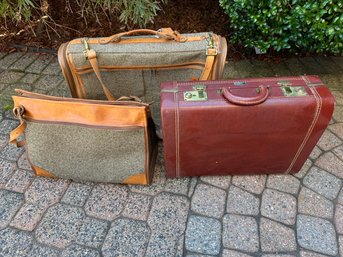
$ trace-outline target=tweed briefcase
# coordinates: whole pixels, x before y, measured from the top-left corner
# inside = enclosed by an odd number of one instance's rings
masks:
[[[209,32],[186,34],[181,34],[169,28],[164,28],[157,31],[145,29],[134,30],[113,35],[109,37],[97,38],[78,38],[61,45],[58,54],[58,59],[67,82],[72,96],[76,98],[101,99],[113,100],[121,95],[131,95],[138,96],[146,102],[151,102],[152,116],[156,124],[160,124],[160,83],[165,81],[178,80],[213,80],[222,78],[227,51],[227,47],[225,38]]]
[[[28,159],[36,175],[86,181],[132,184],[150,184],[157,148],[154,125],[151,118],[148,104],[135,101],[102,101],[65,98],[42,95],[21,90],[17,90],[18,96],[13,96],[14,104],[14,114],[20,121],[20,125],[10,133],[10,142],[18,146],[25,146]],[[18,137],[25,132],[25,141],[18,141]]]

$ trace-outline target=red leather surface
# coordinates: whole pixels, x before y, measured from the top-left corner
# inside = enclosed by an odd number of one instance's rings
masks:
[[[334,99],[329,90],[325,87],[317,76],[308,76],[304,77],[262,78],[240,80],[240,85],[233,85],[237,80],[224,81],[176,82],[161,83],[161,106],[165,161],[167,176],[172,177],[208,175],[251,174],[293,173],[299,171],[327,126],[332,116],[334,105]],[[268,98],[260,104],[246,106],[232,103],[222,95],[223,88],[229,90],[232,94],[243,99],[250,99],[259,98],[256,89],[261,86],[269,87]],[[183,96],[184,91],[192,91],[195,84],[207,85],[208,101],[184,101]],[[284,96],[280,87],[279,81],[287,81],[294,86],[304,86],[309,96],[288,97]]]

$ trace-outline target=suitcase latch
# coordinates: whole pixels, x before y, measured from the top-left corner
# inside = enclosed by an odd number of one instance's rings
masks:
[[[208,99],[206,91],[205,92],[206,86],[204,85],[196,85],[192,88],[194,88],[194,91],[188,91],[184,92],[184,100],[187,101],[205,101]]]
[[[294,86],[290,86],[284,85],[286,86],[282,86],[281,89],[284,96],[289,97],[306,96],[309,94],[306,92],[305,87],[300,86],[296,87]]]

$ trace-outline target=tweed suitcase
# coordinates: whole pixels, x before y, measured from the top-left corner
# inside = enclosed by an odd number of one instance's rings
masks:
[[[152,116],[156,124],[160,123],[160,106],[159,102],[160,96],[160,83],[165,81],[178,80],[210,80],[221,79],[225,62],[227,47],[225,38],[209,32],[186,34],[181,34],[169,28],[164,28],[158,31],[144,29],[125,32],[102,38],[78,38],[62,45],[59,50],[58,57],[63,73],[67,81],[72,96],[76,98],[101,99],[113,100],[119,96],[137,96],[146,102],[152,103]]]
[[[151,179],[157,150],[154,125],[151,118],[148,104],[132,101],[109,101],[76,99],[48,96],[20,90],[16,90],[20,96],[13,96],[14,104],[14,113],[20,121],[19,127],[13,130],[10,135],[10,142],[18,146],[25,146],[28,160],[36,174],[40,176],[55,177],[75,180],[131,184],[149,184]],[[25,133],[25,141],[18,141],[20,136]]]
[[[166,171],[168,177],[175,177],[209,175],[224,175],[233,174],[240,175],[255,174],[294,173],[299,171],[329,123],[334,109],[334,98],[328,89],[317,76],[303,76],[301,77],[255,78],[238,80],[191,82],[169,82],[161,84],[161,109],[164,152]]]

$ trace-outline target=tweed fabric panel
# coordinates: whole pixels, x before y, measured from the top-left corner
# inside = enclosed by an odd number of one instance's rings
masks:
[[[110,52],[102,53],[97,51],[97,59],[99,67],[122,66],[127,66],[131,67],[140,66],[158,66],[177,65],[185,63],[202,62],[204,63],[206,59],[206,48],[205,46],[200,50],[179,51],[175,52],[156,52],[152,53],[146,52],[134,53]],[[89,61],[85,57],[83,53],[76,53],[72,55],[74,63],[77,68],[91,67]],[[138,44],[136,47],[139,48]]]
[[[112,70],[108,71],[101,71],[102,80],[106,86],[112,93],[116,98],[123,96],[131,96],[131,95],[140,97],[144,96],[145,89],[143,75],[141,70]],[[80,75],[81,79],[84,84],[85,90],[89,99],[107,100],[100,83],[93,71]]]
[[[118,183],[122,182],[127,178],[135,174],[144,173],[145,169],[145,160],[146,156],[145,149],[144,128],[140,127],[132,129],[110,129],[89,127],[73,125],[55,124],[32,122],[28,121],[25,135],[27,142],[28,152],[29,158],[32,164],[48,171],[58,177],[66,179],[81,180],[85,180],[97,182],[109,182]]]
[[[160,115],[160,83],[168,81],[190,81],[193,77],[198,78],[201,76],[202,70],[192,69],[175,69],[161,70],[150,69],[148,70],[121,70],[103,71],[100,73],[105,84],[115,97],[128,96],[132,95],[140,97],[145,102],[152,103],[150,107],[154,121],[159,125],[161,120]],[[84,84],[85,90],[89,99],[95,99],[106,100],[106,99],[101,86],[94,72],[81,75],[81,78]]]

